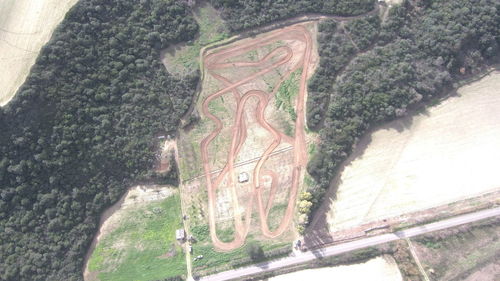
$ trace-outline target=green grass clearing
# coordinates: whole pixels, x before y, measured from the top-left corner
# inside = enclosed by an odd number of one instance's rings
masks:
[[[308,146],[308,155],[311,157],[315,154],[316,150],[316,144],[312,142],[313,143],[309,143]]]
[[[195,177],[202,173],[202,169],[200,157],[200,151],[201,149],[199,143],[194,141],[192,142],[187,142],[181,145],[185,146],[180,152],[183,156],[179,162],[180,176],[182,181],[186,181]]]
[[[200,225],[191,226],[190,232],[197,241],[197,242],[193,244],[193,256],[203,255],[203,259],[199,260],[193,262],[193,270],[195,275],[204,275],[222,271],[254,263],[250,258],[246,250],[245,245],[239,248],[229,252],[219,252],[214,249],[211,242],[209,228],[207,224],[198,224]],[[246,243],[253,241],[258,241],[262,248],[266,257],[276,258],[282,252],[288,255],[288,252],[291,248],[291,242],[285,239],[286,242],[279,242],[275,240],[257,239],[253,234],[249,234],[246,239]],[[227,228],[225,229],[218,229],[217,233],[220,240],[228,242],[233,240],[234,234],[233,230]]]
[[[286,209],[288,205],[287,203],[283,203],[281,204],[273,205],[270,210],[269,212],[268,221],[269,229],[272,231],[276,230],[281,222],[285,214]]]
[[[316,183],[314,179],[310,176],[308,172],[307,171],[304,175],[304,181],[305,189],[306,191],[308,187],[312,187],[316,185]]]
[[[203,172],[203,168],[201,162],[201,152],[200,141],[206,136],[210,130],[213,130],[214,126],[213,122],[207,119],[200,119],[193,128],[188,132],[181,131],[181,132],[178,144],[180,160],[179,161],[180,177],[182,181],[186,181],[202,174]]]
[[[89,261],[89,271],[99,271],[98,278],[102,281],[119,281],[132,280],[136,281],[157,280],[186,274],[185,256],[181,248],[175,240],[175,230],[182,227],[180,199],[177,193],[161,201],[138,206],[124,211],[123,218],[119,226],[106,236],[102,237]]]
[[[205,2],[205,3],[200,4],[193,10],[193,15],[199,26],[199,33],[196,39],[175,51],[173,57],[168,50],[165,56],[168,62],[175,64],[170,70],[176,73],[184,73],[199,69],[199,56],[201,48],[215,42],[223,40],[229,37],[229,32],[224,22],[220,17],[218,13],[210,4]]]
[[[296,113],[294,107],[294,102],[297,95],[299,91],[300,84],[300,80],[302,69],[298,69],[290,74],[290,77],[284,81],[280,86],[276,94],[275,106],[278,110],[282,110],[288,113],[292,121],[296,121]]]
[[[278,111],[276,111],[274,115],[277,124],[284,134],[288,136],[293,137],[295,132],[295,125],[290,118],[286,112]]]
[[[222,96],[219,97],[214,99],[210,101],[209,105],[208,103],[208,108],[210,112],[220,118],[225,117],[226,114],[228,114],[228,111],[224,102],[224,100]]]
[[[217,235],[222,242],[228,242],[233,241],[235,236],[234,227],[230,226],[232,227],[218,228],[217,229]]]

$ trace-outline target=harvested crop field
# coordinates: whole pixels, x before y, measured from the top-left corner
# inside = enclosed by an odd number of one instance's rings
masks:
[[[500,71],[494,71],[480,80],[459,89],[457,94],[430,108],[424,113],[392,122],[361,140],[347,165],[334,184],[338,187],[337,199],[330,202],[330,210],[327,216],[328,224],[331,232],[349,228],[373,221],[397,216],[407,213],[426,209],[500,190],[500,178],[497,171],[500,164],[500,97]]]
[[[389,281],[402,281],[402,276],[395,261],[391,256],[386,255],[384,256],[376,257],[364,263],[321,268],[304,270],[274,277],[269,279],[271,281],[281,281],[304,280],[314,280],[318,281],[329,280],[366,280]]]
[[[13,97],[17,90],[23,83],[36,59],[41,48],[50,38],[53,31],[63,18],[66,13],[78,0],[64,0],[60,1],[54,0],[1,0],[0,5],[0,102],[0,106],[5,105]]]

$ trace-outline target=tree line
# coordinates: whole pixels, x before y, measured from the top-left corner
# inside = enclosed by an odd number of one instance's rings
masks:
[[[221,11],[221,15],[232,31],[237,31],[251,28],[274,22],[275,21],[293,17],[305,13],[317,13],[341,16],[348,16],[359,15],[370,11],[374,8],[375,0],[275,0],[211,0],[212,5]]]

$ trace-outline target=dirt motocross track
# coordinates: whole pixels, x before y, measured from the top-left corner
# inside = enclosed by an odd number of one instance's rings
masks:
[[[208,190],[208,210],[211,238],[214,245],[217,249],[224,251],[232,250],[243,245],[250,228],[252,211],[255,203],[260,223],[260,228],[263,235],[270,238],[279,237],[288,227],[292,219],[301,177],[307,162],[305,134],[305,112],[306,84],[312,52],[312,38],[309,30],[300,24],[271,32],[262,37],[248,41],[234,43],[230,47],[216,51],[207,55],[203,59],[205,75],[210,75],[222,84],[223,88],[207,96],[202,105],[202,113],[208,118],[215,123],[215,129],[201,141],[201,154]],[[247,137],[247,125],[244,112],[250,110],[259,125],[272,135],[272,143],[265,149],[252,172],[251,190],[249,200],[245,200],[246,210],[244,215],[237,211],[233,211],[235,232],[234,241],[224,242],[219,239],[216,232],[216,205],[217,191],[226,176],[227,186],[233,195],[232,206],[234,210],[240,210],[236,190],[237,177],[234,169],[236,159]],[[265,109],[269,106],[269,102],[279,89],[279,85],[289,77],[292,72],[302,67],[299,90],[295,103],[296,118],[293,137],[288,136],[274,128],[265,118]],[[285,213],[279,225],[274,231],[270,230],[267,220],[279,182],[277,172],[263,166],[271,154],[279,145],[285,143],[293,147],[293,168],[291,186],[285,187],[290,190]],[[221,172],[213,178],[211,174],[212,169],[209,159],[208,145],[219,135],[223,127],[223,122],[208,110],[211,101],[226,94],[232,95],[237,104],[231,132],[230,150]],[[278,83],[269,93],[262,90],[254,89],[243,92],[240,88],[244,85],[248,85],[270,72],[288,63]],[[230,61],[230,59],[239,58],[244,54],[265,46],[271,46],[277,42],[298,42],[306,47],[297,51],[286,44],[282,46],[275,46],[258,61]],[[231,81],[238,79],[225,77],[216,71],[230,71],[244,68],[255,68],[257,71],[237,81]],[[267,177],[272,179],[266,202],[263,197],[263,177]],[[247,102],[252,98],[257,99],[257,105],[251,109]]]

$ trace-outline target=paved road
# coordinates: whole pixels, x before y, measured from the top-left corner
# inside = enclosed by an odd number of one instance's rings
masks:
[[[463,215],[411,228],[393,233],[370,237],[350,242],[344,243],[307,252],[298,255],[251,266],[228,271],[201,278],[202,281],[221,281],[255,274],[274,270],[280,268],[302,263],[313,260],[317,258],[337,255],[355,250],[373,246],[401,239],[408,238],[427,233],[452,227],[493,217],[500,215],[500,207],[485,210]]]

